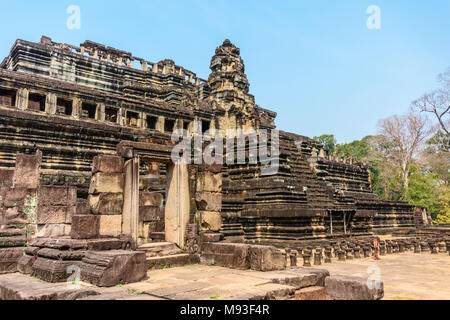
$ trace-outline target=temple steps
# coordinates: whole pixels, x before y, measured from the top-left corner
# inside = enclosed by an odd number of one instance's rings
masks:
[[[190,264],[196,264],[200,262],[200,257],[196,254],[189,254],[178,248],[174,243],[164,242],[154,242],[145,244],[138,247],[137,250],[146,252],[147,269],[151,270],[158,269],[164,269],[168,268],[184,266]]]
[[[149,258],[147,258],[147,266],[149,270],[162,269],[172,268],[176,267],[180,267],[192,264],[196,264],[200,263],[199,255],[195,254],[181,253],[183,254],[178,254],[165,256],[161,256]]]
[[[150,258],[166,256],[178,254],[180,254],[184,252],[173,243],[165,242],[151,242],[153,243],[148,243],[140,246],[136,249],[140,251],[145,251],[147,258]]]

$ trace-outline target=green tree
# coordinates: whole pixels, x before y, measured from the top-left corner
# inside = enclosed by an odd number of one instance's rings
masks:
[[[366,159],[368,155],[370,150],[370,146],[368,142],[372,136],[368,136],[360,140],[356,140],[350,143],[339,144],[336,146],[336,150],[339,156],[347,158],[351,157],[359,161],[362,161]]]
[[[323,145],[325,149],[329,150],[330,153],[334,153],[336,149],[337,140],[336,140],[334,135],[332,134],[323,134],[323,135],[315,137],[313,139],[319,142]]]

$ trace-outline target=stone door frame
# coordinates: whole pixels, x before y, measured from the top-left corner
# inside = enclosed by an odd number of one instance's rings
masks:
[[[122,231],[126,234],[130,234],[137,244],[139,232],[139,167],[140,161],[144,161],[167,164],[166,185],[165,226],[165,233],[166,241],[177,244],[181,249],[185,249],[185,239],[186,229],[189,222],[190,209],[189,188],[189,177],[187,164],[176,164],[172,162],[171,157],[172,146],[152,143],[122,141],[117,148],[118,154],[125,158],[124,171],[125,175],[124,192],[123,221]]]

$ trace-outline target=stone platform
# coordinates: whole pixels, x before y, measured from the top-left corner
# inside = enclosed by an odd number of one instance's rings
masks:
[[[366,278],[374,275],[375,268],[379,268],[381,279],[384,284],[385,295],[384,300],[450,300],[450,255],[447,253],[431,254],[427,252],[419,253],[408,252],[406,253],[399,253],[392,255],[381,256],[381,260],[376,261],[371,258],[356,259],[343,262],[333,260],[333,264],[327,264],[323,266],[329,271],[331,275],[349,275]]]
[[[160,299],[165,300],[229,300],[233,299],[252,300],[279,299],[294,299],[296,293],[305,288],[318,288],[323,290],[325,279],[328,274],[327,270],[296,268],[283,271],[261,272],[249,270],[234,270],[222,267],[201,265],[192,265],[170,269],[149,271],[146,280],[132,284],[120,285],[110,288],[99,288],[83,282],[79,282],[79,288],[75,288],[69,283],[48,283],[30,276],[16,273],[0,276],[0,299],[9,300],[123,300],[131,299],[150,300]]]

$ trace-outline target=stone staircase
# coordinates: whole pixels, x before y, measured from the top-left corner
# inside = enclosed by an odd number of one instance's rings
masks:
[[[190,264],[196,264],[200,262],[200,257],[196,254],[190,254],[185,252],[179,248],[175,244],[168,242],[151,242],[138,247],[137,250],[146,252],[147,266],[149,270],[160,269],[165,269],[167,268],[184,266]]]

